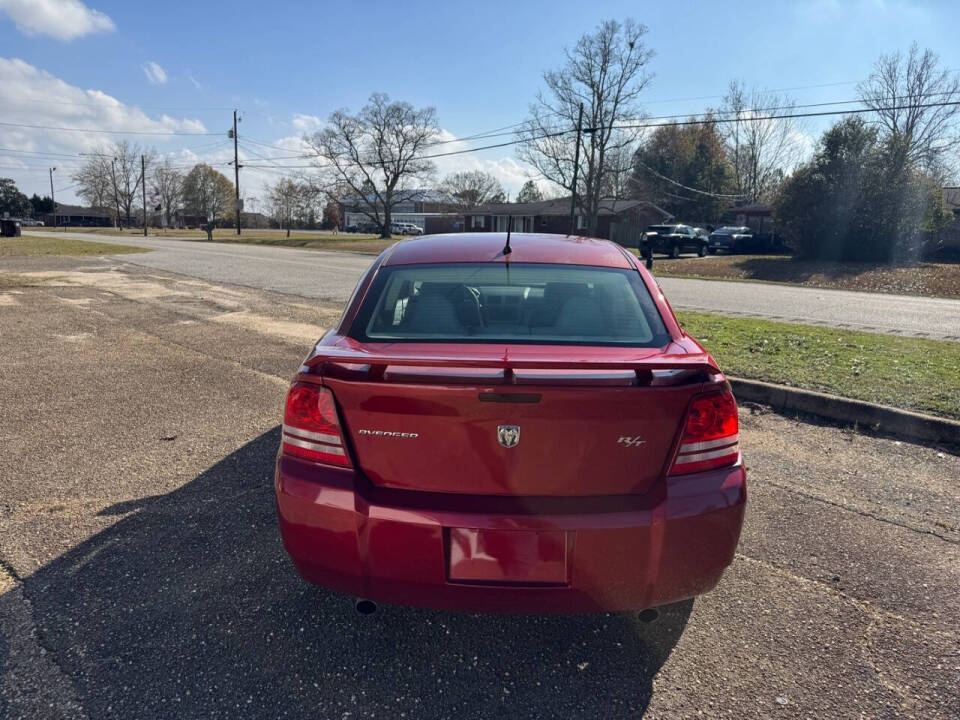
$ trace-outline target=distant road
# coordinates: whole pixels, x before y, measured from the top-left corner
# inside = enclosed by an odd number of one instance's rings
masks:
[[[671,278],[659,278],[670,303],[676,308],[912,336],[960,340],[960,301],[920,297],[798,287],[771,284]],[[155,251],[148,254],[115,256],[118,261],[196,277],[216,282],[230,283],[327,300],[346,302],[357,280],[372,259],[370,255],[241,244],[193,242],[164,238],[137,238],[79,233],[65,233],[76,239],[144,247]]]

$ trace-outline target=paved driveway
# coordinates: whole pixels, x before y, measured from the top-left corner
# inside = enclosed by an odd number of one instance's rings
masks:
[[[772,284],[662,278],[661,283],[672,305],[676,308],[756,317],[912,336],[960,340],[960,301],[917,297],[795,287]],[[352,292],[355,282],[372,259],[367,255],[238,244],[193,242],[170,239],[101,236],[69,232],[70,237],[146,247],[155,251],[148,254],[119,256],[126,263],[188,275],[217,282],[224,282],[325,300],[344,302]]]
[[[634,614],[558,617],[470,615],[385,606],[373,617],[357,616],[348,598],[301,582],[283,552],[277,530],[271,478],[287,380],[321,327],[336,317],[338,306],[139,269],[126,272],[67,267],[56,258],[55,279],[41,287],[6,291],[0,319],[0,654],[0,718],[493,718],[719,718],[913,718],[955,720],[960,703],[960,537],[959,458],[942,451],[743,410],[741,436],[750,478],[750,500],[738,555],[715,591],[645,626]]]

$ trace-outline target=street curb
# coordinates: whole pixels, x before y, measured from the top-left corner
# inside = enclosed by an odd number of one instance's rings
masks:
[[[844,398],[819,392],[743,378],[728,377],[738,401],[754,402],[770,406],[778,412],[799,412],[835,421],[857,425],[881,432],[922,441],[960,445],[960,421],[937,417],[868,402]]]

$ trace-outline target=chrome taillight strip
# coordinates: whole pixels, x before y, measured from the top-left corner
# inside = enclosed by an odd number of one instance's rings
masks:
[[[674,465],[679,465],[713,459],[715,458],[739,454],[739,449],[738,444],[716,450],[704,452],[698,452],[678,455]]]
[[[328,444],[337,445],[341,445],[341,440],[339,436],[320,433],[304,430],[296,427],[283,424],[282,428],[284,433]]]
[[[327,445],[310,442],[293,437],[288,436],[283,438],[282,442],[288,444],[305,449],[312,450],[338,456],[346,456],[343,448],[339,446]]]
[[[684,453],[696,452],[738,443],[739,439],[739,433],[731,435],[713,440],[700,442],[686,443],[681,445],[679,452]]]

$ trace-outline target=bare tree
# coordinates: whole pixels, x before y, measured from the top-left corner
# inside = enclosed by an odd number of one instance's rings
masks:
[[[530,109],[530,115],[518,133],[520,157],[534,166],[543,177],[570,191],[579,194],[589,233],[594,231],[610,154],[633,143],[639,132],[638,128],[626,127],[640,119],[639,96],[653,78],[646,68],[654,53],[641,42],[648,28],[629,18],[622,24],[611,20],[603,22],[593,33],[583,35],[574,47],[565,51],[566,61],[562,68],[544,73],[546,92],[539,92]],[[576,126],[580,103],[584,105],[584,135],[576,189],[573,184],[576,134],[569,130]]]
[[[606,170],[601,182],[601,197],[626,198],[630,191],[630,179],[633,173],[633,159],[636,148],[632,145],[622,145],[608,151],[606,159]]]
[[[492,198],[504,195],[502,186],[498,179],[490,173],[480,170],[453,173],[447,175],[437,188],[448,194],[462,207],[467,208],[491,202]]]
[[[184,181],[184,174],[174,167],[168,157],[162,162],[154,167],[151,180],[152,191],[160,203],[162,212],[169,226],[173,223],[177,212],[182,205]]]
[[[731,81],[719,112],[719,117],[724,120],[720,125],[728,157],[732,166],[735,192],[752,201],[768,196],[802,158],[803,146],[801,142],[802,128],[796,118],[782,117],[791,114],[796,105],[794,100],[785,95],[762,89],[747,89],[740,81]]]
[[[111,177],[114,187],[115,201],[119,213],[125,217],[127,226],[132,224],[133,208],[139,193],[142,176],[141,156],[146,156],[146,168],[151,168],[155,154],[153,150],[148,151],[138,144],[125,140],[112,144],[107,152],[112,156],[111,169]]]
[[[303,228],[316,229],[318,224],[318,218],[322,218],[324,203],[326,196],[324,188],[306,178],[297,184],[297,195],[294,213],[294,219]]]
[[[364,107],[355,116],[344,110],[333,112],[326,127],[305,140],[318,157],[317,165],[330,188],[345,186],[349,188],[362,212],[381,228],[382,237],[389,238],[393,208],[408,197],[415,181],[425,181],[434,173],[434,164],[424,156],[429,145],[439,134],[435,109],[431,107],[416,109],[408,102],[391,102],[386,94],[374,93]]]
[[[277,221],[281,230],[286,228],[286,236],[290,237],[290,227],[299,207],[302,203],[302,187],[291,179],[283,177],[274,184],[267,187],[267,199],[272,217]]]
[[[91,205],[102,207],[109,205],[115,209],[118,218],[125,218],[127,225],[131,224],[134,206],[139,195],[142,176],[141,156],[145,156],[148,169],[154,163],[155,151],[145,149],[137,144],[125,140],[96,148],[94,152],[89,154],[83,166],[72,177],[80,185],[78,195]]]
[[[114,196],[111,169],[111,159],[104,152],[102,148],[98,148],[95,152],[89,155],[81,168],[72,175],[72,180],[79,185],[76,194],[91,207],[104,208],[114,205]]]
[[[877,61],[869,78],[857,86],[858,93],[863,103],[876,112],[876,121],[886,135],[904,142],[910,159],[928,169],[938,171],[942,169],[944,156],[960,145],[960,135],[957,128],[960,105],[955,104],[960,98],[960,76],[940,66],[939,57],[929,49],[921,50],[914,42],[906,54],[899,52],[883,55]]]

